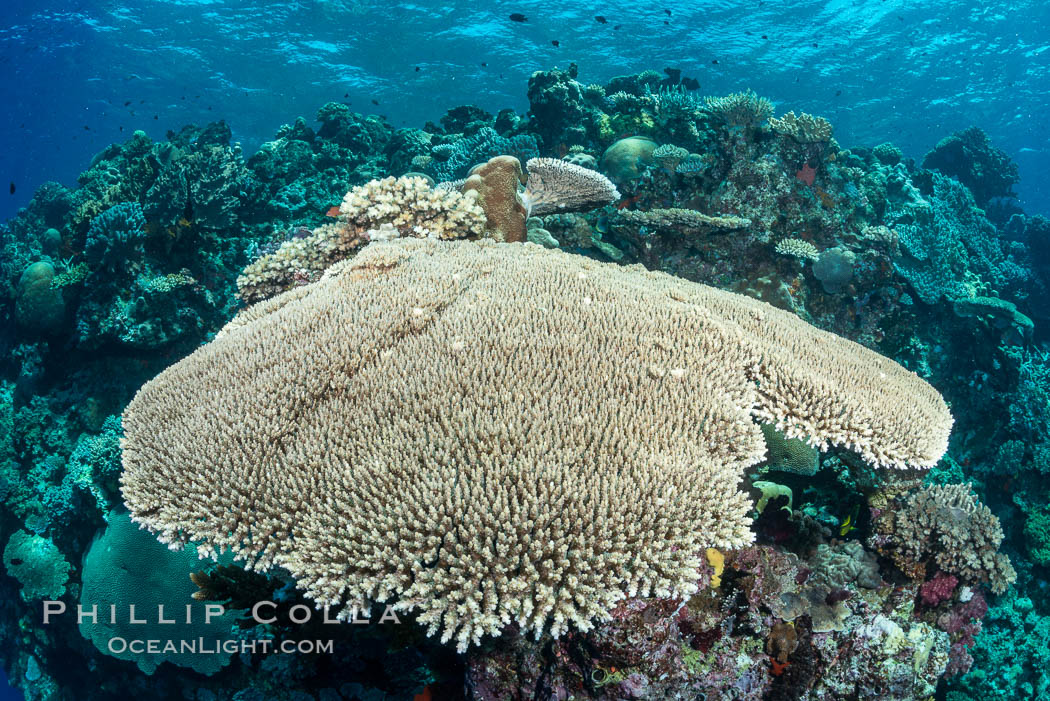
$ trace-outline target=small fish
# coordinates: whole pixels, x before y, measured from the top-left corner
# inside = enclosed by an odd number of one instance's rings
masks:
[[[11,195],[14,195],[16,191],[16,184],[13,182],[11,182],[9,187],[9,191]]]
[[[713,59],[711,62],[711,63],[716,65],[720,63],[719,62],[717,59]]]
[[[372,99],[371,101],[373,105],[379,106],[379,103],[377,99]]]
[[[552,40],[551,43],[556,48],[560,46],[560,42],[557,40]]]
[[[124,106],[127,107],[131,105],[131,101],[129,100],[124,102]]]
[[[840,525],[839,530],[839,536],[845,536],[857,528],[856,523],[859,516],[860,505],[856,504]]]
[[[418,66],[416,66],[414,70],[416,71],[414,72],[420,72],[421,70],[422,69]]]
[[[159,120],[159,115],[154,115],[153,119],[155,120]]]
[[[334,218],[340,215],[340,206],[332,206],[325,212],[325,216]]]
[[[617,26],[616,24],[613,28],[614,32],[616,30],[622,29],[620,28],[624,25],[619,24]]]
[[[673,15],[672,14],[672,11],[669,9],[664,9],[664,12],[669,16]]]
[[[509,17],[510,21],[521,23],[527,22],[527,18],[524,14],[518,13],[512,13]]]
[[[599,23],[600,24],[607,24],[607,19],[603,16],[599,15],[594,17],[595,21]]]
[[[480,63],[481,67],[487,67],[487,63],[485,62]]]

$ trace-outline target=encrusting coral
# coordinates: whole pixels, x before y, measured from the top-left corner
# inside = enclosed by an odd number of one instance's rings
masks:
[[[356,607],[393,599],[401,610],[420,609],[419,621],[462,649],[515,620],[526,631],[560,634],[571,625],[586,631],[624,596],[683,596],[695,591],[705,547],[737,548],[751,541],[748,496],[736,487],[744,468],[763,459],[764,439],[752,416],[817,443],[846,445],[877,466],[930,466],[943,454],[952,420],[941,397],[917,376],[875,353],[762,303],[659,273],[607,264],[530,245],[399,239],[375,243],[328,270],[320,280],[248,309],[213,341],[143,386],[125,412],[123,495],[134,518],[173,545],[202,539],[202,552],[229,548],[258,570],[281,564],[317,604]]]

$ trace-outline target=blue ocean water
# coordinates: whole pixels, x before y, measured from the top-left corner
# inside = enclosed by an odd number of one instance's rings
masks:
[[[1050,222],[1050,5],[1044,1],[764,0],[692,3],[412,2],[353,0],[9,0],[0,7],[0,659],[0,699],[182,698],[197,701],[501,701],[512,698],[876,699],[974,701],[1050,699]],[[220,604],[241,613],[212,629],[164,614]],[[254,560],[262,541],[276,566],[260,572],[208,555],[214,545]],[[201,644],[189,652],[114,649],[136,636]],[[72,607],[94,603],[129,611],[128,620],[77,622]],[[323,600],[355,624],[310,621]],[[158,542],[194,540],[203,561]],[[56,600],[70,610],[45,626],[40,613]]]
[[[871,146],[889,140],[917,159],[949,133],[976,124],[1020,165],[1021,181],[1017,191],[1028,213],[1050,212],[1050,136],[1043,127],[1050,119],[1050,48],[1046,36],[1050,7],[1039,0],[989,2],[956,0],[930,5],[897,1],[804,0],[641,4],[625,2],[555,4],[535,1],[443,4],[325,0],[276,1],[160,0],[133,3],[53,0],[13,0],[0,9],[0,101],[0,178],[16,184],[16,193],[0,199],[0,217],[9,217],[48,178],[70,184],[93,153],[141,128],[155,138],[184,124],[226,119],[248,153],[297,116],[308,116],[328,100],[347,101],[355,111],[387,115],[395,126],[419,126],[459,104],[472,103],[494,112],[506,106],[525,111],[525,83],[533,70],[578,63],[583,81],[602,83],[616,75],[673,66],[698,79],[703,93],[718,95],[749,88],[774,101],[780,110],[803,109],[833,121],[840,144]],[[525,14],[526,23],[508,22],[511,13]]]

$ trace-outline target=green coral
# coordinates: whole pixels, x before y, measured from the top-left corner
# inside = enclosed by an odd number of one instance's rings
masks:
[[[120,659],[134,661],[145,674],[152,674],[161,663],[167,662],[208,675],[215,673],[229,662],[230,653],[196,654],[178,649],[179,641],[203,640],[212,647],[231,638],[231,626],[237,614],[230,612],[205,623],[206,605],[191,598],[197,590],[189,575],[204,568],[193,545],[179,551],[170,550],[132,522],[127,514],[111,516],[108,527],[92,544],[85,557],[82,576],[83,583],[80,603],[87,611],[97,604],[99,611],[109,611],[112,604],[119,613],[114,624],[109,617],[99,616],[96,623],[85,617],[79,623],[80,633],[102,652]],[[154,639],[175,642],[176,648],[151,654],[147,651],[136,653],[129,649],[114,653],[107,643],[116,637],[127,639]],[[133,604],[138,612],[149,612],[146,624],[131,624],[127,613]],[[166,617],[175,619],[175,624],[159,624],[158,605],[166,606]],[[186,607],[191,607],[190,623],[186,623]]]
[[[85,491],[91,494],[96,504],[101,510],[106,511],[119,501],[119,478],[121,467],[121,457],[120,440],[122,433],[120,416],[109,416],[103,423],[100,435],[81,434],[67,464],[67,473],[64,481],[77,489]]]
[[[65,594],[67,582],[69,578],[70,566],[56,545],[51,541],[38,535],[33,535],[21,530],[14,533],[9,540],[2,556],[7,573],[22,583],[21,595],[25,600],[48,599],[56,599]]]
[[[1032,599],[1010,591],[991,607],[983,620],[982,630],[970,652],[976,662],[968,673],[953,683],[953,687],[983,701],[1008,701],[1044,699],[1050,695],[1050,618],[1041,614],[1035,607]]]
[[[1024,532],[1028,555],[1033,562],[1042,565],[1050,565],[1050,513],[1043,507],[1027,513],[1024,528]]]
[[[90,268],[86,263],[82,262],[54,276],[51,281],[51,289],[57,290],[82,283],[86,280],[90,273]]]
[[[798,438],[788,438],[774,427],[764,423],[761,427],[764,436],[768,453],[765,469],[778,470],[806,476],[813,476],[820,468],[819,450]]]

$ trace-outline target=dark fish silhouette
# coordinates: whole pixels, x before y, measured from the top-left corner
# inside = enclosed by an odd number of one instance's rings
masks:
[[[13,182],[11,182],[9,187],[9,191],[11,195],[14,195],[16,191],[16,184]]]
[[[131,105],[131,101],[129,100],[124,102],[124,106],[126,107],[130,105]]]
[[[619,24],[618,24],[613,27],[614,30],[618,30],[623,26]]]
[[[378,107],[379,103],[378,100],[374,99],[371,100],[371,101],[373,105],[377,105]]]
[[[415,72],[420,72],[421,70],[422,69],[418,66],[415,67]]]
[[[671,10],[669,9],[664,9],[664,12],[669,16],[673,15],[672,14]]]
[[[595,21],[596,21],[600,24],[607,24],[607,19],[603,16],[599,15],[594,17]]]
[[[527,17],[520,13],[512,13],[509,17],[511,21],[516,22],[523,23],[527,21]]]
[[[720,63],[719,62],[717,59],[713,59],[711,62],[711,63],[716,65]]]
[[[560,46],[560,42],[557,40],[552,40],[551,43],[554,47],[558,47]]]

